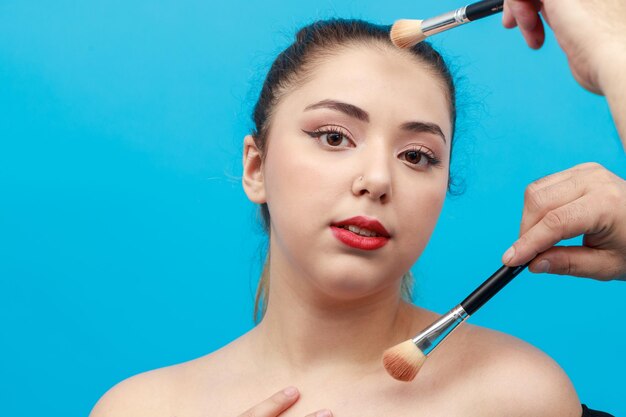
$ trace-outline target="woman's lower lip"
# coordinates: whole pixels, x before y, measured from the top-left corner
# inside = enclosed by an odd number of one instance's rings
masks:
[[[334,226],[331,226],[331,230],[334,236],[343,243],[351,247],[366,250],[374,250],[382,247],[388,242],[389,238],[380,236],[378,237],[371,237],[361,236],[346,229]]]

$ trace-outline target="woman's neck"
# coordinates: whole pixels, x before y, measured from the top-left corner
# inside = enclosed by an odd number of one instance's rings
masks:
[[[282,368],[295,375],[328,368],[336,372],[343,368],[353,374],[377,372],[382,368],[382,353],[388,348],[413,336],[412,332],[415,328],[415,308],[401,299],[398,288],[390,286],[387,290],[358,300],[341,300],[332,298],[313,287],[306,278],[300,277],[285,263],[273,257],[270,263],[271,289],[266,312],[262,321],[253,331],[256,356],[264,362],[261,366],[276,370]]]

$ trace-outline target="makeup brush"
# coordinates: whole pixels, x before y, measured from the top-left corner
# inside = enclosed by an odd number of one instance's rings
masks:
[[[429,354],[457,327],[482,306],[528,266],[529,263],[515,267],[503,266],[498,270],[458,305],[413,338],[386,350],[383,355],[383,364],[389,374],[397,380],[406,381],[411,381],[416,375]]]
[[[408,48],[422,41],[427,37],[432,35],[466,23],[492,15],[503,10],[503,0],[486,0],[474,3],[438,16],[424,20],[401,19],[396,21],[392,26],[390,36],[393,43],[400,48]]]

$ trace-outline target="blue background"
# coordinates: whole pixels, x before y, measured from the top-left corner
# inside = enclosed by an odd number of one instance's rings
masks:
[[[242,139],[250,127],[249,114],[265,74],[276,54],[290,43],[297,28],[321,17],[355,17],[388,24],[399,18],[424,18],[463,5],[456,1],[318,1],[314,2],[232,1],[215,4],[197,1],[0,1],[0,403],[3,416],[86,416],[100,396],[116,383],[136,373],[196,358],[217,349],[252,327],[253,296],[261,264],[263,238],[255,214],[240,185]],[[626,178],[626,160],[604,99],[584,91],[574,81],[551,33],[541,51],[528,50],[517,31],[504,31],[497,16],[435,37],[434,44],[449,58],[458,78],[460,116],[455,171],[466,183],[466,194],[448,200],[429,246],[413,270],[418,279],[416,303],[439,312],[447,311],[500,265],[500,255],[517,236],[525,186],[533,180],[582,162],[596,161]],[[626,372],[626,333],[622,318],[626,284],[524,273],[470,321],[518,336],[550,354],[571,377],[583,402],[618,415],[626,414],[623,379]]]

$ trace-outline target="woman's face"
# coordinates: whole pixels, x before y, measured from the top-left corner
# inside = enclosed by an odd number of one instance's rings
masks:
[[[255,194],[246,191],[251,199],[258,203],[267,202],[271,218],[271,258],[284,271],[290,271],[304,288],[315,288],[330,296],[345,300],[366,296],[382,291],[397,290],[400,278],[418,258],[427,244],[442,208],[447,189],[451,131],[449,107],[442,80],[414,58],[396,51],[368,46],[358,46],[344,49],[319,63],[304,84],[287,93],[276,107],[271,120],[265,159],[261,168],[259,192]],[[390,237],[370,239],[355,237],[352,232],[332,226],[357,216],[379,221]]]

